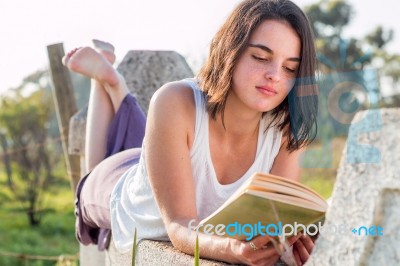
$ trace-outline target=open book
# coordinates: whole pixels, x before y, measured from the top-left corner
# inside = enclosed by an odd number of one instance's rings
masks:
[[[324,219],[328,204],[318,193],[307,187],[297,182],[281,177],[268,174],[255,173],[217,210],[199,223],[197,229],[201,232],[208,234],[221,235],[222,229],[221,227],[225,228],[225,236],[232,237],[241,240],[249,240],[263,232],[272,236],[277,236],[281,238],[282,234],[279,235],[279,230],[285,229],[284,237],[291,235],[289,224],[293,226],[301,224],[306,227],[312,224],[315,224]],[[299,225],[297,232],[304,231]],[[315,232],[315,226],[310,231]],[[225,225],[218,228],[219,224]]]

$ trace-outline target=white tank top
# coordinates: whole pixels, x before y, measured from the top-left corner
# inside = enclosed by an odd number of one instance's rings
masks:
[[[278,153],[281,144],[282,132],[276,127],[267,128],[269,116],[265,115],[260,122],[256,155],[254,162],[242,177],[233,183],[225,185],[219,184],[211,158],[209,146],[209,119],[203,94],[194,78],[184,80],[193,90],[195,102],[195,128],[194,141],[190,153],[193,177],[195,184],[196,202],[198,218],[200,220],[211,214],[229,198],[238,188],[244,182],[255,172],[269,172]],[[128,252],[132,248],[134,228],[137,228],[137,239],[169,240],[161,215],[153,194],[148,177],[144,158],[145,148],[143,144],[142,152],[139,162],[126,172],[117,183],[112,193],[110,203],[112,235],[116,246],[120,252]]]

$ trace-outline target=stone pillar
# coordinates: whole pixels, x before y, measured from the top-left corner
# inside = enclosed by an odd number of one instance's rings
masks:
[[[156,90],[166,83],[187,78],[193,77],[193,73],[184,58],[178,53],[171,51],[129,51],[117,68],[117,69],[124,77],[130,91],[137,99],[143,110],[147,114],[148,107],[151,97]],[[78,111],[70,120],[69,145],[69,153],[84,156],[85,131],[86,125],[87,107]]]
[[[332,203],[328,209],[325,225],[316,244],[315,249],[307,265],[383,265],[397,265],[400,260],[400,127],[400,109],[378,109],[364,111],[357,114],[350,128],[349,135],[340,165],[332,197]]]
[[[192,71],[184,58],[179,54],[173,51],[131,51],[130,50],[119,65],[117,69],[124,77],[128,87],[133,95],[137,98],[139,103],[146,114],[151,97],[155,91],[167,82],[179,80],[186,78],[190,78],[194,76]]]

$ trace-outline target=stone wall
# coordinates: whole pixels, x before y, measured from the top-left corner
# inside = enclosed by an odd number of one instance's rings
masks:
[[[332,202],[327,213],[325,225],[327,231],[323,231],[318,239],[313,253],[307,265],[344,265],[348,266],[355,265],[397,265],[400,261],[400,203],[400,133],[400,109],[383,109],[359,112],[353,120],[346,145],[342,157],[332,197]],[[345,225],[340,232],[333,232],[334,227],[338,229],[340,225]],[[365,230],[368,229],[368,236]]]
[[[142,266],[153,265],[165,265],[194,266],[194,257],[190,255],[181,252],[174,248],[170,242],[166,242],[146,240],[141,240],[137,246],[137,250],[136,265]],[[131,253],[127,253],[123,254],[119,253],[115,246],[112,241],[106,255],[106,266],[125,265],[132,265],[132,258]],[[229,264],[221,262],[210,260],[200,259],[200,265],[205,266],[224,266]]]

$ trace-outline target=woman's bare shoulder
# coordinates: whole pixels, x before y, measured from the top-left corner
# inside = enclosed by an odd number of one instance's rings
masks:
[[[158,150],[161,146],[175,152],[176,154],[180,154],[183,149],[191,148],[194,139],[195,117],[195,107],[193,91],[189,84],[181,81],[177,81],[166,84],[156,91],[151,100],[148,113],[146,128],[146,139],[150,142],[146,145],[149,147],[149,143],[155,145]]]
[[[167,83],[155,92],[151,99],[151,103],[155,105],[162,105],[166,104],[171,105],[176,105],[177,108],[189,108],[189,109],[194,107],[194,101],[193,90],[187,82],[183,81],[175,81]]]
[[[148,119],[158,121],[162,120],[167,121],[169,125],[179,125],[189,129],[193,127],[195,118],[195,105],[193,93],[193,90],[187,82],[183,81],[175,81],[166,84],[156,91],[152,97],[149,108]]]

